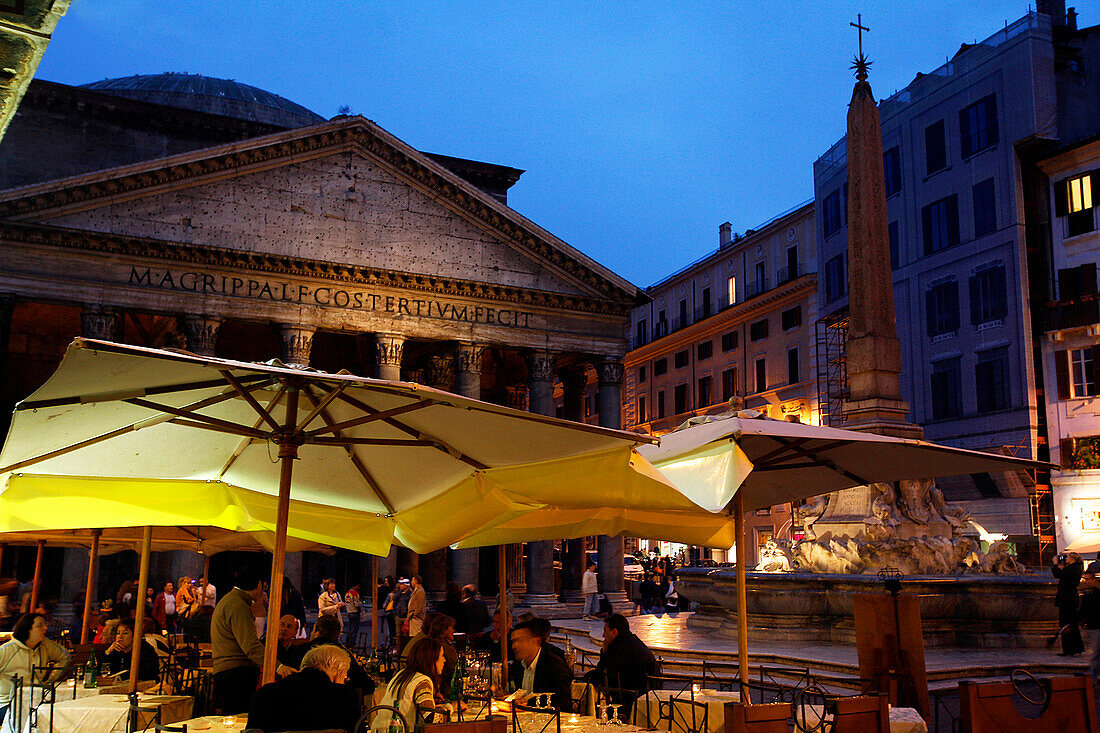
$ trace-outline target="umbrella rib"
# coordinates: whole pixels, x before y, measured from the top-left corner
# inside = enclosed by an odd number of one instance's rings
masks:
[[[793,467],[787,462],[799,460],[804,457],[794,450],[791,455],[783,455],[767,463],[767,465],[779,468],[786,467]],[[813,455],[826,452],[838,447],[851,443],[851,441],[837,440],[819,446],[813,449]],[[799,445],[803,445],[810,439],[799,439]],[[779,454],[786,449],[779,451],[775,451],[769,455],[773,456]]]
[[[327,393],[320,403],[310,403],[314,404],[314,408],[299,424],[296,429],[296,432],[302,433],[309,424],[340,394],[345,390],[350,383],[343,382]]]
[[[857,482],[857,485],[867,485],[873,482],[863,478],[847,470],[842,468],[833,462],[821,456],[814,452],[808,451],[796,445],[791,444],[791,450],[813,461],[819,461],[822,465],[847,478]]]
[[[163,412],[203,424],[219,428],[223,431],[233,432],[237,434],[260,438],[266,437],[262,431],[248,426],[203,415],[192,410],[177,408],[143,399],[125,399],[126,403],[157,411]]]
[[[304,433],[304,437],[309,438],[326,433],[333,433],[372,422],[383,420],[399,415],[428,407],[437,403],[433,400],[429,399],[419,402],[353,419],[331,425]],[[340,395],[328,394],[334,399]],[[327,407],[327,402],[321,408]],[[320,411],[315,409],[315,413]]]
[[[262,420],[266,422],[277,432],[282,428],[274,419],[244,387],[240,381],[229,370],[218,370],[223,377],[236,391],[260,416]]]
[[[764,465],[778,456],[781,456],[793,450],[792,446],[799,446],[809,441],[809,438],[799,438],[789,443],[781,443],[781,446],[770,452],[756,458],[752,459],[754,466]]]
[[[0,467],[0,473],[12,471],[72,452],[127,433],[173,420],[169,415],[163,415],[156,418],[146,418],[109,432],[10,465]],[[199,409],[216,404],[232,398],[235,393],[228,391],[209,397],[189,405],[190,409]],[[249,386],[250,390],[261,389],[264,383]],[[221,386],[217,382],[210,386]]]
[[[239,441],[234,451],[222,468],[218,475],[219,480],[225,475],[251,442],[251,438],[246,437]],[[286,390],[286,385],[281,383],[275,395],[263,411],[269,413],[274,407],[282,398]],[[262,417],[257,419],[253,426],[254,428],[258,429],[260,424],[264,421]]]
[[[339,436],[337,437],[314,437],[308,440],[307,443],[318,445],[337,445],[392,446],[427,447],[436,447],[435,443],[431,440],[390,438],[356,438]]]
[[[430,440],[436,449],[446,453],[457,460],[461,461],[481,471],[490,467],[484,464],[454,448],[445,442],[431,435],[415,429],[393,418],[380,418],[387,424],[419,440]],[[370,414],[377,414],[381,412],[372,408],[359,400],[346,394],[342,394],[338,398]]]
[[[352,449],[350,445],[344,444],[343,447],[352,464],[364,479],[375,495],[386,507],[390,514],[396,513],[394,506],[388,498],[377,481],[358,456]],[[310,403],[316,406],[319,402],[311,389],[307,386],[302,392]],[[328,424],[336,424],[329,414],[327,408],[322,407],[319,412],[323,420]],[[341,431],[335,431],[336,438],[342,437]]]
[[[100,395],[88,395],[54,399],[22,402],[16,406],[15,411],[79,404],[90,404],[98,402],[112,401],[139,396],[147,396],[167,394],[224,386],[224,380],[209,380],[205,381],[155,387],[148,387],[126,392]],[[270,375],[259,374],[247,377],[240,380],[242,384],[260,381],[266,382],[271,379]]]

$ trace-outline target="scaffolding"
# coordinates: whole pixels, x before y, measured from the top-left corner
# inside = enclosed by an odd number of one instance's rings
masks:
[[[816,324],[816,343],[818,358],[817,380],[818,388],[818,398],[821,424],[834,427],[842,427],[844,420],[843,406],[848,397],[848,389],[846,359],[846,339],[849,321],[847,309],[842,309],[819,319]]]

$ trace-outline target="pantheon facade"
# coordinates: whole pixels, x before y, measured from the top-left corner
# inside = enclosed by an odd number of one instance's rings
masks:
[[[630,310],[646,297],[638,289],[507,206],[507,192],[522,170],[418,151],[360,115],[325,119],[276,95],[235,82],[179,73],[110,80],[77,87],[34,81],[0,148],[0,407],[5,425],[14,403],[34,390],[56,367],[67,343],[78,335],[246,360],[280,359],[325,370],[420,382],[468,396],[550,415],[620,428],[620,390]],[[495,590],[496,552],[473,549],[417,556],[402,550],[381,561],[382,574],[421,574],[429,590],[439,594],[449,580]],[[537,542],[508,548],[509,572],[518,592],[533,604],[554,603],[554,543]],[[602,589],[621,594],[623,538],[598,538]],[[584,538],[562,543],[562,594],[575,597],[586,550]],[[288,563],[291,579],[307,596],[333,561],[298,557]],[[64,601],[83,583],[79,551],[64,551],[64,582],[54,594]],[[195,560],[158,558],[152,575],[171,581]],[[365,583],[367,572],[349,573]]]

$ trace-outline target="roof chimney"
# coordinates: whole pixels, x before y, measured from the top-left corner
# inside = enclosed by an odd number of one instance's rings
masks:
[[[1053,27],[1064,27],[1066,24],[1066,13],[1065,0],[1037,0],[1036,7],[1037,12],[1045,14],[1049,16]]]
[[[727,247],[731,244],[731,225],[729,221],[724,223],[719,226],[720,244],[720,249]]]

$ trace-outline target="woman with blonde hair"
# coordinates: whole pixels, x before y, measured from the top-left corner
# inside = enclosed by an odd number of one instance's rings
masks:
[[[197,600],[190,576],[183,576],[179,578],[176,593],[176,610],[180,618],[185,619],[191,616],[197,604]]]

